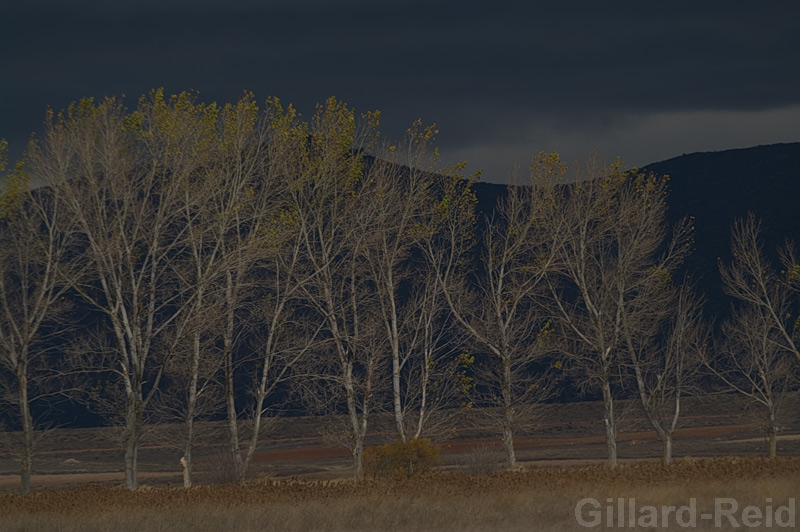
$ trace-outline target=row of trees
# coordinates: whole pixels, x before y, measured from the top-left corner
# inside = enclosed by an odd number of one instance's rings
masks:
[[[463,165],[441,170],[433,142],[437,130],[414,123],[401,143],[390,146],[379,137],[377,112],[360,116],[335,98],[320,105],[309,123],[273,98],[261,110],[250,95],[223,107],[198,103],[191,93],[168,97],[155,90],[130,111],[119,100],[83,101],[47,119],[42,139],[30,145],[25,161],[8,172],[0,206],[0,363],[5,401],[14,405],[23,433],[22,485],[28,491],[35,438],[33,405],[56,393],[79,397],[123,427],[126,485],[135,489],[138,447],[146,423],[164,419],[181,422],[186,486],[191,484],[197,421],[222,414],[227,421],[228,450],[238,479],[244,479],[270,413],[289,403],[318,414],[340,413],[346,424],[331,431],[352,451],[355,475],[360,475],[364,440],[375,412],[391,410],[400,440],[442,434],[463,405],[493,422],[502,436],[509,467],[515,464],[514,433],[535,418],[537,404],[553,395],[565,375],[602,398],[610,465],[616,465],[617,400],[630,384],[663,443],[667,462],[682,405],[703,366],[723,382],[762,403],[770,415],[773,455],[780,400],[800,365],[797,313],[800,267],[791,246],[781,250],[782,272],[773,271],[760,248],[758,223],[752,216],[733,227],[733,263],[720,267],[727,292],[740,301],[714,350],[699,300],[681,268],[691,248],[691,220],[666,226],[666,179],[593,163],[583,165],[565,186],[567,168],[555,155],[537,155],[524,179],[518,176],[488,217],[478,217],[472,179],[462,177]]]

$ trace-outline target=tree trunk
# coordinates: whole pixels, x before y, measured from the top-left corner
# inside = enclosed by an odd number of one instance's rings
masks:
[[[189,488],[192,486],[191,467],[191,448],[187,447],[186,451],[190,455],[185,454],[180,460],[183,472],[183,484],[184,488]]]
[[[502,398],[503,402],[503,442],[506,455],[507,466],[511,469],[515,467],[516,463],[513,434],[514,418],[514,413],[512,393],[512,380],[511,363],[509,359],[502,358],[503,368]]]
[[[187,439],[184,446],[184,453],[181,459],[181,464],[183,468],[183,483],[185,488],[192,487],[193,448],[194,429],[193,420],[189,419],[187,422]]]
[[[138,458],[138,441],[134,434],[129,433],[126,438],[124,454],[125,476],[126,487],[130,490],[135,490],[138,486],[137,476]]]
[[[413,438],[417,439],[421,437],[427,412],[427,405],[428,391],[427,389],[429,377],[429,372],[431,356],[426,354],[424,359],[422,383],[421,384],[421,396],[420,401],[419,416],[417,420],[417,427]]]
[[[31,489],[31,459],[27,456],[23,456],[21,463],[20,480],[21,478],[21,493],[25,495],[29,494]],[[26,451],[27,454],[27,448]]]
[[[240,482],[244,482],[244,478],[254,455],[261,432],[262,418],[264,406],[263,406],[267,396],[267,380],[269,368],[265,363],[261,370],[262,374],[257,396],[256,404],[253,412],[252,425],[252,432],[245,455],[240,461],[240,466],[242,470],[242,477]]]
[[[663,454],[662,459],[663,463],[667,465],[671,464],[672,460],[672,435],[671,433],[663,439]]]
[[[777,455],[777,429],[774,412],[770,412],[768,431],[769,443],[769,459],[775,459]]]
[[[391,269],[388,273],[389,277],[387,283],[386,289],[390,304],[389,329],[392,353],[392,374],[394,413],[400,439],[404,442],[407,441],[406,429],[404,415],[401,398],[402,394],[401,389],[399,332],[397,324],[398,320],[396,307],[394,299],[394,285]]]
[[[400,373],[399,350],[393,338],[392,355],[392,367],[393,393],[394,413],[399,436],[401,441],[405,442],[407,438],[405,428],[405,422],[403,414],[401,399],[401,384]]]
[[[34,431],[33,422],[30,410],[27,383],[27,377],[24,372],[18,379],[20,388],[20,413],[23,426],[23,432],[24,444],[23,455],[20,461],[20,473],[21,491],[24,496],[30,493],[31,487],[30,481],[32,470],[34,439]],[[28,368],[24,367],[22,371],[26,372]]]
[[[186,416],[186,438],[184,452],[181,462],[183,468],[184,488],[192,487],[192,475],[193,455],[192,451],[194,438],[194,424],[197,407],[197,391],[199,376],[200,342],[200,335],[199,331],[194,331],[193,338],[192,365],[187,407]]]
[[[363,469],[363,438],[357,437],[353,449],[354,478],[361,478],[364,472]]]
[[[131,490],[138,489],[138,447],[141,435],[142,419],[142,399],[134,392],[132,397],[128,397],[124,444],[124,456],[125,478],[126,487]]]
[[[223,345],[225,365],[225,382],[226,404],[229,433],[229,450],[234,472],[236,483],[244,483],[245,475],[241,461],[238,416],[235,403],[234,368],[233,341],[235,330],[235,314],[236,288],[233,274],[229,269],[226,273],[226,326],[223,339]]]
[[[614,416],[613,399],[610,384],[607,380],[603,385],[602,389],[603,393],[604,409],[604,420],[606,441],[608,453],[609,466],[613,469],[617,466],[617,453],[616,430],[616,421]]]
[[[362,460],[364,436],[366,432],[367,413],[363,410],[362,415],[361,423],[359,423],[356,394],[353,379],[353,363],[348,361],[345,365],[345,382],[346,400],[351,424],[353,432],[353,440],[352,450],[354,462],[354,477],[359,478],[363,475],[363,464]]]
[[[238,419],[235,404],[235,394],[233,384],[233,372],[231,367],[226,367],[226,400],[229,435],[229,447],[230,457],[232,461],[236,481],[240,483],[244,483],[244,476],[241,464],[238,423]]]
[[[506,456],[506,462],[509,469],[515,468],[516,463],[515,452],[513,438],[513,432],[511,428],[504,425],[503,428],[503,443]]]
[[[180,461],[183,469],[183,482],[184,488],[188,488],[192,486],[192,471],[193,459],[192,454],[193,448],[192,441],[193,425],[190,421],[189,431],[190,435],[188,440],[185,442],[184,454]]]

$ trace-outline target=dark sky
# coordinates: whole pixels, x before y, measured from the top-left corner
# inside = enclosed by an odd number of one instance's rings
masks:
[[[132,106],[137,96],[159,86],[171,92],[196,88],[204,101],[235,101],[247,88],[261,101],[271,94],[293,103],[309,118],[315,103],[333,94],[361,111],[381,109],[387,136],[398,137],[415,118],[438,123],[444,160],[470,160],[470,169],[484,169],[486,181],[503,181],[514,162],[523,164],[537,151],[557,151],[568,160],[596,149],[608,158],[619,156],[629,165],[639,166],[685,153],[800,140],[800,3],[795,1],[733,2],[700,1],[684,2],[472,2],[325,0],[135,0],[4,0],[0,9],[0,133],[18,154],[31,131],[39,131],[46,106],[60,109],[79,97],[127,94]]]

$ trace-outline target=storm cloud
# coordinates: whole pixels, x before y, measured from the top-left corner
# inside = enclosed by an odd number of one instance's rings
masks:
[[[382,109],[387,135],[398,136],[416,117],[439,124],[441,149],[446,158],[470,160],[472,169],[484,168],[487,180],[502,181],[510,167],[539,151],[558,151],[568,159],[595,149],[637,166],[683,153],[800,140],[800,34],[797,30],[800,8],[796,3],[673,2],[657,6],[641,2],[570,2],[518,5],[502,2],[230,1],[146,2],[5,2],[1,10],[0,132],[18,151],[31,131],[39,130],[45,107],[60,108],[81,97],[127,94],[131,99],[161,85],[172,92],[196,88],[203,100],[232,101],[249,89],[261,100],[270,94],[294,103],[308,116],[316,103],[333,94],[360,110]]]

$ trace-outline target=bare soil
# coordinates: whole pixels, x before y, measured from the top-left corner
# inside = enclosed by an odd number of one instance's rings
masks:
[[[120,485],[124,479],[119,428],[106,427],[81,429],[54,429],[43,436],[34,461],[33,488],[62,487],[90,484]],[[543,405],[540,420],[519,432],[515,440],[518,461],[525,467],[581,465],[604,462],[606,454],[602,423],[602,404],[595,402]],[[256,453],[251,470],[252,477],[328,479],[352,476],[352,457],[346,448],[335,445],[321,435],[330,418],[294,417],[273,420]],[[687,399],[674,443],[675,458],[740,455],[765,455],[767,446],[761,422],[741,398],[728,395]],[[138,454],[140,484],[154,486],[181,485],[179,425],[158,425],[149,428]],[[448,437],[437,440],[442,452],[442,470],[468,468],[471,453],[496,449],[493,459],[503,462],[502,447],[498,431],[493,427],[474,422],[475,414],[471,423],[465,418]],[[618,453],[622,462],[659,459],[662,445],[635,403],[620,404],[620,411],[625,413],[618,439]],[[202,425],[202,437],[195,452],[195,476],[199,484],[224,481],[226,468],[224,428],[218,422]],[[786,407],[778,447],[780,455],[800,455],[800,397],[799,393]],[[14,491],[19,487],[18,462],[13,453],[15,433],[6,434],[0,450],[0,492]],[[389,413],[375,417],[367,443],[374,446],[393,440],[393,423]]]

